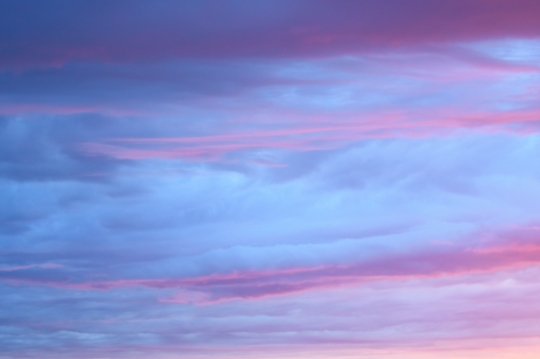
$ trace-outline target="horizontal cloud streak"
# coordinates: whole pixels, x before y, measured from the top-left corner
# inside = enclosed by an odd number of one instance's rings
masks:
[[[185,57],[233,57],[320,56],[352,53],[381,47],[412,46],[441,42],[511,37],[536,37],[540,35],[540,28],[536,22],[540,9],[537,3],[531,0],[518,0],[513,2],[469,0],[431,2],[426,0],[414,0],[405,4],[400,1],[386,0],[376,5],[368,1],[319,1],[311,2],[297,1],[263,1],[256,4],[248,1],[228,1],[221,3],[194,3],[183,1],[162,1],[152,5],[142,2],[119,2],[115,4],[86,2],[79,5],[61,1],[50,4],[35,2],[28,6],[5,3],[1,6],[4,18],[2,30],[7,36],[3,48],[3,67],[16,67],[34,65],[59,66],[73,59],[86,59],[106,61],[144,61]],[[29,21],[33,21],[33,27],[24,26]],[[145,14],[143,22],[139,14]]]
[[[75,290],[107,290],[117,288],[142,286],[156,289],[179,288],[205,303],[222,300],[239,298],[248,299],[255,299],[268,296],[292,293],[306,290],[348,285],[367,281],[404,280],[444,276],[456,276],[479,272],[493,272],[540,264],[540,246],[534,245],[523,246],[519,245],[510,246],[475,249],[451,250],[388,256],[355,264],[343,265],[241,272],[179,279],[172,278],[132,279],[74,283],[60,281],[36,280],[16,275],[0,275],[1,280],[13,284],[42,285]],[[46,268],[59,268],[59,265],[31,265],[25,266],[3,268],[2,271],[10,272],[37,267]],[[168,302],[186,302],[183,298],[164,300]]]

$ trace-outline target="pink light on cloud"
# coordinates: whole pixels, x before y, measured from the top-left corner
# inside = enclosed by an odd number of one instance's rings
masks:
[[[540,3],[536,0],[351,0],[93,1],[0,2],[0,359],[232,358],[537,359],[540,348],[540,248],[538,230],[540,207]]]
[[[334,288],[362,283],[368,283],[392,281],[406,281],[414,279],[452,277],[458,277],[476,273],[493,273],[540,265],[540,246],[533,244],[521,245],[516,243],[505,246],[489,247],[474,249],[436,251],[384,256],[380,258],[347,265],[328,265],[283,269],[240,271],[187,278],[125,279],[74,283],[45,280],[41,281],[4,278],[3,280],[13,284],[28,285],[41,285],[72,290],[107,290],[134,287],[145,287],[155,289],[182,289],[176,297],[163,300],[168,302],[210,304],[233,299],[256,299],[307,291]],[[52,264],[5,267],[2,271],[15,271],[33,268],[61,268],[61,266]]]
[[[400,1],[388,1],[375,5],[368,1],[300,1],[266,2],[262,4],[235,3],[214,5],[167,2],[158,7],[141,3],[122,6],[124,11],[118,12],[114,6],[106,4],[95,5],[88,12],[71,5],[68,12],[77,25],[71,28],[71,36],[63,35],[64,31],[56,32],[37,30],[58,27],[58,19],[63,13],[49,13],[45,6],[39,5],[25,15],[32,19],[40,18],[32,29],[22,26],[26,21],[5,23],[15,29],[2,63],[4,67],[21,67],[46,64],[56,66],[75,60],[112,62],[161,61],[180,58],[303,57],[338,55],[363,52],[384,47],[411,47],[427,44],[507,37],[536,37],[540,35],[540,27],[537,23],[540,8],[535,0],[515,0],[511,4],[506,1],[461,0],[432,2],[425,0],[413,0],[405,4]],[[21,9],[14,5],[5,10],[8,18],[21,13]],[[199,18],[212,19],[203,31],[198,23]],[[100,22],[104,29],[98,32],[93,25]],[[149,17],[142,23],[138,22],[141,13]],[[41,12],[51,16],[37,17]]]
[[[358,122],[352,115],[342,119],[330,118],[319,127],[312,126],[308,127],[285,128],[277,130],[229,133],[195,137],[111,138],[101,142],[80,143],[80,149],[90,155],[103,155],[121,159],[139,160],[153,158],[176,159],[186,159],[198,161],[214,161],[232,153],[260,149],[279,149],[295,151],[308,151],[338,148],[362,140],[386,138],[410,138],[449,134],[462,129],[473,129],[485,132],[537,133],[536,128],[528,126],[540,120],[540,110],[528,110],[464,113],[450,109],[434,109],[436,110],[402,115],[392,114],[370,115]],[[325,121],[323,117],[317,117],[314,122]],[[415,120],[418,118],[425,118],[425,120]]]

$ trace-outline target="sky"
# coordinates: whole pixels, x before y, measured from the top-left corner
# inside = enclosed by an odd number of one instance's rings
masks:
[[[0,359],[114,359],[118,358],[203,359],[533,359],[540,353],[540,42],[540,1],[531,0],[306,0],[0,1]]]

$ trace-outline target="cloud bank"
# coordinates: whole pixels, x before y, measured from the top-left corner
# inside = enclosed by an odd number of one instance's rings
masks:
[[[359,358],[533,358],[539,347],[539,308],[540,212],[540,86],[540,7],[536,1],[292,1],[31,2],[0,2],[0,297],[0,358]]]

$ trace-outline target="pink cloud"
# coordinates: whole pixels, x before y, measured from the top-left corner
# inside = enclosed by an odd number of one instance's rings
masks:
[[[5,278],[2,280],[15,284],[41,285],[74,290],[106,290],[130,287],[144,287],[158,289],[167,289],[176,288],[181,289],[177,297],[165,299],[166,302],[194,302],[204,304],[239,298],[244,299],[257,299],[269,296],[281,295],[323,288],[334,288],[353,284],[393,280],[404,280],[450,276],[460,276],[475,273],[488,273],[540,264],[540,246],[533,244],[510,244],[502,246],[457,250],[435,251],[386,256],[346,265],[325,265],[313,267],[303,267],[284,269],[243,271],[186,278],[123,279],[119,280],[92,281],[76,283],[49,281],[37,281]],[[9,269],[16,270],[26,269],[32,266]],[[48,268],[56,268],[48,264]]]
[[[25,17],[8,25],[14,28],[7,42],[2,65],[13,67],[40,64],[59,66],[74,59],[110,61],[144,61],[188,57],[284,57],[341,55],[385,47],[406,46],[502,37],[536,37],[540,35],[540,7],[535,0],[515,0],[511,2],[498,0],[441,0],[436,2],[425,0],[371,2],[367,1],[297,1],[288,2],[238,3],[213,5],[170,2],[157,7],[142,3],[122,5],[123,12],[108,4],[95,4],[84,11],[69,3],[51,16],[32,17],[34,10],[37,14],[51,10],[40,6],[24,12],[36,22],[35,26],[21,28],[20,23],[28,23]],[[7,19],[22,12],[14,6],[5,10]],[[203,30],[198,23],[199,18],[212,19]],[[101,24],[102,30],[95,29],[96,22]],[[69,28],[70,21],[78,25]]]
[[[117,138],[106,139],[102,142],[89,142],[80,144],[80,150],[92,155],[103,155],[115,158],[135,160],[153,158],[202,160],[215,161],[231,153],[259,149],[281,149],[297,151],[306,151],[336,148],[361,140],[377,138],[423,137],[438,134],[446,134],[462,128],[477,129],[481,131],[494,132],[537,133],[536,129],[528,124],[537,122],[540,118],[540,111],[536,109],[527,109],[511,111],[477,111],[466,113],[449,108],[440,108],[432,110],[398,114],[387,113],[363,115],[361,120],[355,119],[355,115],[337,115],[331,120],[318,116],[311,125],[296,120],[301,127],[286,128],[275,130],[228,133],[194,137]],[[320,121],[327,121],[326,125],[317,122]]]

